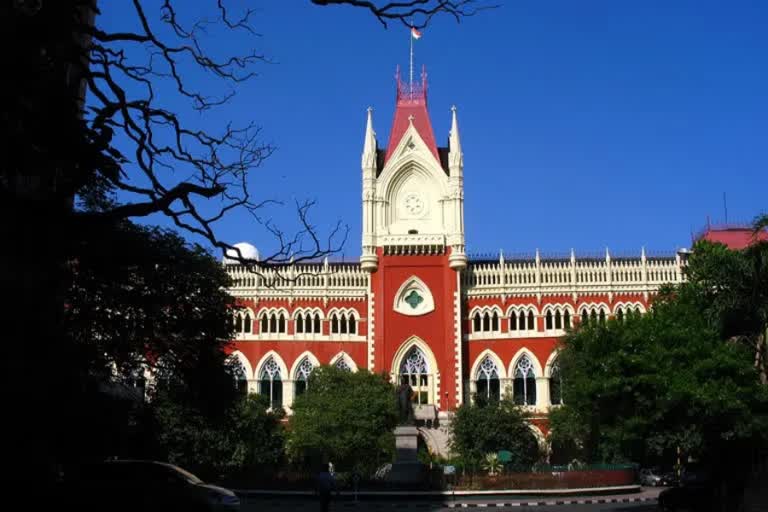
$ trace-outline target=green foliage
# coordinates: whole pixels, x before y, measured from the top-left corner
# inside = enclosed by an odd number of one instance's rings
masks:
[[[757,242],[742,251],[729,250],[726,246],[703,241],[696,244],[686,271],[688,282],[679,288],[688,296],[697,297],[703,312],[712,325],[718,330],[723,338],[740,342],[751,349],[763,384],[768,384],[768,242]],[[756,219],[755,228],[760,229],[768,217]]]
[[[232,377],[224,363],[232,332],[231,315],[233,301],[226,290],[230,280],[221,265],[200,246],[191,246],[174,232],[124,222],[116,226],[111,225],[89,237],[80,247],[78,259],[72,263],[65,320],[68,336],[86,373],[109,375],[114,364],[124,376],[137,371],[144,365],[156,367],[161,382],[173,382],[184,386],[187,397],[201,407],[211,405],[227,407],[232,388]]]
[[[365,473],[372,472],[381,462],[390,462],[394,447],[393,431],[398,419],[394,388],[386,376],[373,374],[365,370],[353,373],[328,366],[315,368],[309,379],[307,391],[296,399],[293,406],[294,414],[291,419],[287,448],[289,456],[298,463],[309,464],[331,461],[340,470],[355,470]]]
[[[272,471],[282,458],[284,449],[284,434],[281,422],[283,414],[268,411],[268,405],[263,397],[253,394],[235,401],[225,414],[215,418],[209,417],[199,410],[161,394],[152,406],[160,449],[169,461],[212,477],[218,477],[242,471]]]
[[[490,476],[494,476],[500,472],[502,468],[502,464],[498,457],[497,453],[489,453],[485,455],[483,460],[482,467],[483,470],[487,471]]]
[[[581,454],[588,462],[644,462],[666,454],[668,462],[678,446],[685,454],[700,457],[714,457],[741,444],[765,438],[768,398],[765,387],[760,385],[753,364],[753,354],[742,345],[723,342],[719,333],[703,313],[702,306],[707,302],[693,285],[662,292],[650,313],[642,317],[632,316],[622,322],[613,320],[604,325],[584,326],[572,332],[564,339],[559,361],[564,377],[564,406],[551,414],[553,441],[581,448]]]
[[[469,469],[476,469],[482,462],[487,454],[505,450],[511,452],[513,462],[517,465],[532,465],[539,457],[538,443],[526,422],[526,417],[510,399],[485,403],[465,404],[459,407],[451,424],[452,432],[452,449]]]

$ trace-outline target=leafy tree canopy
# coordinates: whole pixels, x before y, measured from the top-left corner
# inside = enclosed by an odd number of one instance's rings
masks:
[[[470,467],[477,469],[487,454],[505,450],[511,452],[513,464],[529,466],[539,459],[538,444],[527,423],[527,417],[511,400],[506,398],[499,401],[479,402],[472,404],[464,404],[459,407],[451,424],[452,432],[452,450]]]
[[[339,469],[355,469],[362,472],[369,472],[375,469],[379,463],[389,462],[394,445],[393,431],[398,419],[394,388],[387,377],[362,370],[354,373],[327,366],[322,366],[314,369],[308,381],[307,391],[295,400],[286,450],[294,460],[307,463],[332,462]]]
[[[760,386],[753,363],[753,356],[743,345],[723,342],[719,332],[707,319],[702,308],[706,301],[693,285],[663,291],[657,299],[651,312],[643,316],[630,316],[622,322],[611,320],[605,325],[585,325],[565,337],[559,359],[564,378],[564,406],[551,414],[554,440],[561,442],[573,441],[582,447],[586,459],[592,462],[646,462],[655,457],[672,453],[679,447],[686,454],[704,458],[736,453],[741,446],[765,437],[768,418],[768,395],[764,386]]]

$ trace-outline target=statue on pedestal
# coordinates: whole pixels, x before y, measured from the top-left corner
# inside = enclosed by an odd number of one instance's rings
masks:
[[[413,391],[409,383],[406,381],[400,384],[397,389],[397,399],[399,415],[399,421],[401,425],[412,425],[415,423],[412,402],[411,402]]]

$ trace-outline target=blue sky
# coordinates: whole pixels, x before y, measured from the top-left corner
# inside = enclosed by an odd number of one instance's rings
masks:
[[[416,64],[426,64],[429,75],[429,106],[438,145],[446,145],[452,103],[458,107],[465,164],[465,220],[468,251],[518,253],[535,251],[596,253],[608,247],[617,252],[670,251],[690,244],[691,232],[702,228],[708,218],[723,220],[723,193],[727,194],[728,220],[747,221],[768,208],[768,5],[762,1],[525,1],[501,1],[503,7],[457,23],[448,17],[435,18],[416,45]],[[361,192],[360,167],[366,108],[372,106],[380,145],[386,145],[394,107],[394,66],[408,66],[408,30],[395,23],[386,30],[364,9],[316,7],[307,0],[254,1],[253,25],[261,35],[253,39],[221,33],[205,42],[219,55],[251,45],[274,61],[257,67],[260,76],[240,86],[231,104],[203,115],[187,113],[189,121],[212,127],[253,122],[261,126],[264,140],[278,149],[250,179],[251,191],[258,198],[317,200],[313,218],[321,232],[340,219],[351,227],[344,258],[355,259],[360,251]],[[228,242],[249,241],[267,253],[275,242],[246,212],[234,213],[219,224],[218,233]],[[110,2],[99,23],[107,27],[120,26],[128,6]],[[193,72],[188,76],[203,88],[215,92],[222,84],[205,74]],[[270,211],[271,216],[291,230],[291,206]],[[165,104],[184,113],[184,104],[169,94]]]

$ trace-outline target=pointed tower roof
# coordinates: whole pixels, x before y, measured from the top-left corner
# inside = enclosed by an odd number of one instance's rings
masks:
[[[398,66],[396,74],[397,92],[395,113],[384,163],[388,161],[406,131],[412,122],[419,135],[432,153],[437,161],[440,161],[433,131],[427,109],[427,78],[426,71],[422,67],[421,83],[409,84],[401,81]]]

